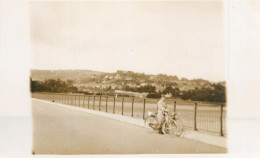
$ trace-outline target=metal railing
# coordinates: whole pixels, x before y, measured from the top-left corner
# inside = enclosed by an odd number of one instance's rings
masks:
[[[130,97],[120,97],[112,96],[92,95],[71,94],[49,93],[32,93],[32,97],[35,98],[69,105],[101,111],[128,116],[141,119],[145,119],[147,111],[157,111],[157,103],[158,99],[143,98],[145,99]],[[196,102],[187,102],[179,103],[175,101],[166,100],[169,110],[180,113],[184,123],[185,128],[192,129],[196,131],[205,131],[205,132],[218,134],[222,136],[226,136],[226,107],[222,104],[217,105],[207,104],[203,105]]]

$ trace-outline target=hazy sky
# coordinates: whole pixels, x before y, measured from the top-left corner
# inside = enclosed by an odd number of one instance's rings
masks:
[[[221,1],[204,1],[198,2],[194,1],[176,2],[115,2],[30,2],[30,6],[32,69],[88,69],[106,72],[114,72],[118,70],[128,70],[153,74],[163,73],[180,77],[193,78],[201,78],[213,81],[225,80],[226,70],[226,56],[224,48],[224,28],[223,7]]]

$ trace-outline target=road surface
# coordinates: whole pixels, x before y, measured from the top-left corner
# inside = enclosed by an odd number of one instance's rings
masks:
[[[115,120],[95,115],[68,109],[51,104],[32,99],[33,127],[33,152],[36,154],[80,154],[156,154],[203,153],[227,153],[226,149],[178,137],[171,138],[155,133],[150,133],[145,128]]]

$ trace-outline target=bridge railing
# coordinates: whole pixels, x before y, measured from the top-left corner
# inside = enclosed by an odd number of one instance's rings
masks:
[[[140,119],[145,119],[148,111],[157,111],[157,103],[158,99],[143,98],[109,96],[99,95],[68,94],[54,93],[32,93],[32,97],[35,98],[64,104],[74,106],[117,114],[123,115]],[[196,131],[201,131],[218,134],[222,136],[226,136],[226,106],[223,104],[209,104],[194,102],[175,101],[171,99],[165,99],[169,110],[180,113],[184,123],[185,128],[192,129]]]

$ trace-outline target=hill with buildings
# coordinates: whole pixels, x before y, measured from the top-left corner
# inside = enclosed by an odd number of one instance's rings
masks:
[[[60,79],[61,81],[65,81],[70,80],[77,89],[77,90],[81,92],[94,93],[112,93],[118,90],[122,91],[131,92],[148,93],[150,97],[159,97],[162,93],[170,96],[177,97],[183,96],[182,97],[187,99],[191,99],[191,95],[195,97],[194,99],[198,98],[203,99],[206,92],[212,96],[206,96],[212,100],[217,96],[225,97],[225,82],[214,83],[207,80],[201,79],[195,79],[189,80],[185,78],[180,78],[180,79],[176,76],[171,76],[163,74],[153,75],[152,74],[136,73],[132,71],[118,71],[114,73],[109,73],[87,70],[31,70],[31,81],[43,82],[51,79],[55,80]],[[212,93],[218,90],[218,94]],[[223,101],[224,99],[220,99]]]

